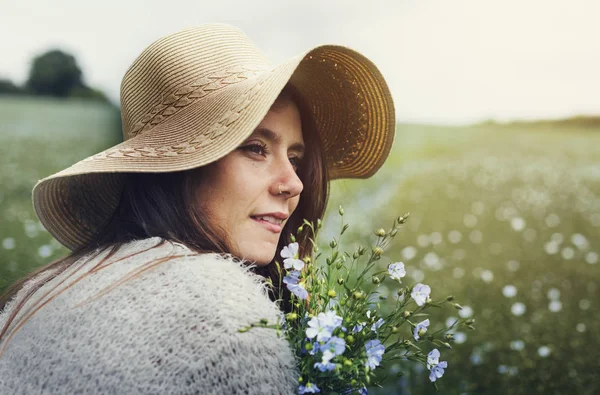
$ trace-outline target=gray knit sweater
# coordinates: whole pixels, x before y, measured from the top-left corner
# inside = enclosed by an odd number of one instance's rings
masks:
[[[249,272],[247,266],[215,254],[197,254],[179,244],[167,242],[154,248],[162,239],[152,238],[127,244],[107,261],[114,264],[102,267],[56,296],[54,289],[62,289],[95,266],[106,253],[86,262],[81,260],[51,280],[33,295],[11,326],[9,334],[0,344],[0,394],[295,394],[297,385],[294,358],[285,338],[271,329],[255,328],[245,333],[238,333],[237,329],[263,318],[275,323],[281,316],[277,308],[269,299],[259,277]],[[15,304],[34,283],[29,282],[0,314],[1,329]],[[13,331],[26,315],[47,300],[17,331]],[[31,281],[43,281],[50,273],[46,273]],[[121,282],[139,271],[140,276]],[[176,258],[162,262],[168,256]]]

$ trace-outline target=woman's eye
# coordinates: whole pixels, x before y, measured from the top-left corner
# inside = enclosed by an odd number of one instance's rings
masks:
[[[290,157],[289,160],[292,165],[296,171],[297,171],[300,165],[301,159],[298,157]]]
[[[265,156],[267,152],[266,151],[266,146],[259,144],[252,144],[241,147],[243,150],[247,151],[263,156]]]

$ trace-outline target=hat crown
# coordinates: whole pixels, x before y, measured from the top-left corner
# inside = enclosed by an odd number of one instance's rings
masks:
[[[270,61],[240,29],[224,24],[209,24],[182,30],[158,40],[151,44],[137,57],[124,76],[121,85],[121,103],[123,134],[125,140],[146,132],[189,104],[232,84],[243,81],[259,73],[272,67]]]

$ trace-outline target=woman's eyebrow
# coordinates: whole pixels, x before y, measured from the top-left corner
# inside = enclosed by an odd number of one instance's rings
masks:
[[[282,144],[282,139],[280,135],[267,128],[262,127],[256,129],[253,135],[256,135],[264,138],[270,141],[275,144]],[[296,151],[302,154],[305,152],[305,148],[304,144],[299,142],[292,144],[289,148],[289,150]]]

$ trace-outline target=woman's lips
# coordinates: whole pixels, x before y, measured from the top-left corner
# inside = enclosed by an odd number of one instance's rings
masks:
[[[252,220],[258,223],[266,229],[274,233],[281,233],[282,229],[282,225],[274,224],[265,220],[256,218],[255,217],[251,217]]]

